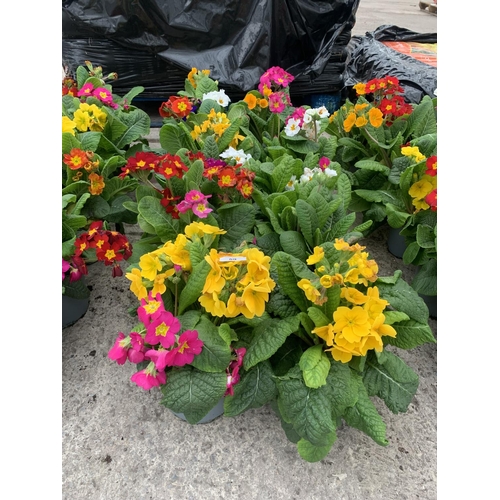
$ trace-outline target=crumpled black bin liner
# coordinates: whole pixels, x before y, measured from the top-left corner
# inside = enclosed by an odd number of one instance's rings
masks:
[[[192,0],[188,2],[177,0],[128,1],[122,0],[63,0],[63,62],[70,73],[86,59],[108,71],[116,71],[119,76],[116,89],[142,85],[153,94],[168,88],[168,84],[182,73],[180,84],[175,80],[176,91],[183,87],[185,77],[192,67],[211,70],[211,76],[219,81],[221,88],[238,90],[244,92],[256,88],[262,73],[272,66],[280,66],[297,77],[296,88],[299,84],[311,91],[316,79],[323,74],[328,62],[341,63],[343,57],[336,48],[348,46],[359,0],[326,0],[319,2],[307,0]],[[331,91],[341,85],[341,71],[338,75],[339,82],[332,81]]]
[[[344,75],[344,82],[347,87],[351,87],[359,82],[365,82],[374,78],[382,78],[390,75],[398,78],[404,90],[404,97],[407,102],[419,103],[425,95],[435,98],[434,91],[437,87],[437,68],[424,63],[408,55],[400,53],[384,45],[382,41],[399,41],[429,43],[437,43],[437,33],[417,33],[407,29],[391,25],[383,25],[361,37],[353,36],[349,44],[349,53],[346,63],[346,69]]]

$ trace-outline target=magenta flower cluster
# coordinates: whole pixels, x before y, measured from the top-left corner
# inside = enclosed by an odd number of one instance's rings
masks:
[[[118,104],[113,102],[113,97],[110,91],[104,87],[100,87],[94,88],[93,84],[89,82],[83,85],[76,95],[79,97],[87,97],[91,96],[96,98],[105,104],[115,109],[119,108]]]
[[[192,210],[194,214],[201,218],[206,218],[209,213],[213,211],[212,209],[208,207],[208,199],[212,195],[205,195],[199,191],[195,190],[191,190],[186,194],[184,198],[177,206],[177,208],[180,213],[184,213],[188,211],[188,210]]]
[[[138,317],[144,327],[140,332],[132,332],[126,337],[121,331],[107,356],[121,365],[127,361],[136,364],[149,360],[148,366],[132,375],[131,380],[139,386],[146,390],[166,383],[166,367],[180,367],[191,363],[196,355],[201,353],[203,346],[203,341],[199,339],[197,330],[187,330],[179,334],[181,330],[181,323],[173,314],[165,309],[162,299],[159,293],[154,298],[150,292],[148,299],[141,299],[141,305],[137,310]]]

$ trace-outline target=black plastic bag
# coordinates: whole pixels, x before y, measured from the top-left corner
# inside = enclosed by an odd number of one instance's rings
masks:
[[[132,65],[118,67],[117,63],[144,58],[147,71],[159,61],[166,62],[164,71],[157,73],[156,85],[161,86],[169,81],[169,68],[183,70],[184,76],[193,67],[211,70],[211,77],[218,80],[223,87],[246,91],[256,88],[261,75],[271,66],[280,66],[297,77],[304,76],[311,82],[322,74],[336,46],[349,44],[359,0],[249,0],[244,2],[233,0],[192,0],[188,2],[177,0],[126,1],[122,0],[64,0],[63,5],[63,61],[71,74],[83,61],[75,58],[77,52],[90,53],[87,59],[96,65],[101,65],[105,71],[116,71],[120,77],[137,85],[142,84],[143,76],[140,71],[133,71]],[[94,54],[92,49],[106,43],[111,49]]]

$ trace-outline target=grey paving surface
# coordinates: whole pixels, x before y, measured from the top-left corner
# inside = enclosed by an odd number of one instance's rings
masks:
[[[376,404],[387,425],[388,447],[381,447],[361,432],[351,428],[340,428],[337,442],[324,460],[311,465],[300,459],[293,444],[286,439],[278,420],[269,407],[252,410],[234,418],[220,418],[208,424],[192,426],[180,420],[159,404],[160,391],[145,392],[129,380],[133,370],[133,365],[119,366],[106,357],[119,331],[128,332],[133,323],[125,310],[137,300],[128,289],[128,279],[114,279],[98,265],[89,266],[88,283],[92,288],[90,309],[82,319],[62,332],[62,499],[67,500],[135,500],[144,499],[209,500],[213,499],[362,500],[434,500],[437,495],[437,346],[429,344],[410,351],[397,352],[420,376],[420,387],[406,414],[394,415],[375,399]],[[436,17],[420,10],[415,2],[362,0],[354,33],[363,34],[383,24],[393,24],[423,33],[436,31]],[[386,251],[384,231],[380,231],[364,242],[379,264],[381,275],[391,274],[396,269],[402,269],[405,277],[410,280],[413,271]],[[430,326],[437,337],[437,321],[431,319]]]

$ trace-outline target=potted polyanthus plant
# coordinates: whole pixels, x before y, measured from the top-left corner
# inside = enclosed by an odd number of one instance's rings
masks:
[[[385,223],[390,225],[389,238],[399,235],[405,240],[399,257],[407,264],[418,265],[418,271],[412,284],[417,291],[425,296],[437,296],[437,130],[436,99],[425,96],[420,103],[410,104],[405,102],[397,79],[392,76],[354,85],[358,97],[355,103],[348,101],[332,115],[327,131],[338,138],[338,147],[335,159],[340,162],[349,176],[353,187],[353,198],[349,208],[362,214],[363,220],[373,220],[375,225],[368,231]]]
[[[337,439],[336,429],[344,423],[360,430],[382,445],[387,445],[386,427],[371,398],[379,397],[394,414],[406,411],[418,387],[418,376],[398,355],[397,349],[410,349],[435,340],[428,324],[428,309],[415,290],[402,279],[402,272],[382,277],[367,248],[356,243],[372,222],[355,225],[355,214],[349,212],[352,195],[351,182],[339,163],[335,162],[336,140],[319,140],[314,150],[298,153],[282,144],[254,146],[255,133],[245,137],[245,113],[236,111],[241,143],[260,153],[255,157],[221,158],[237,131],[235,126],[221,142],[231,125],[217,139],[201,126],[212,112],[221,113],[209,99],[201,102],[195,116],[169,117],[160,132],[160,149],[143,148],[123,168],[123,175],[135,176],[140,182],[136,202],[128,202],[128,208],[138,212],[138,223],[144,234],[135,245],[126,276],[129,281],[135,324],[129,334],[119,333],[109,352],[109,358],[119,364],[132,363],[138,367],[130,380],[145,390],[160,389],[163,405],[192,424],[203,422],[216,406],[229,418],[268,404],[279,414],[285,436],[296,444],[300,457],[313,463],[324,458]],[[186,111],[185,102],[172,98],[167,109]],[[282,120],[272,140],[282,134],[287,120]],[[243,166],[249,171],[240,179],[236,172]]]

